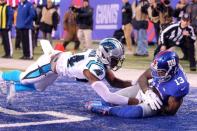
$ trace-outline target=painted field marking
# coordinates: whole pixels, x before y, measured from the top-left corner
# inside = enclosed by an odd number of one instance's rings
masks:
[[[19,112],[12,110],[0,107],[0,112],[3,113],[11,115],[18,115],[16,116],[25,115],[37,115],[42,114],[51,116],[59,118],[62,118],[59,120],[52,120],[37,122],[32,122],[16,123],[4,124],[0,124],[0,128],[11,127],[17,127],[28,126],[39,125],[43,125],[56,124],[61,123],[76,122],[88,120],[90,120],[90,118],[86,117],[79,116],[73,115],[69,115],[64,113],[53,111],[34,112]]]

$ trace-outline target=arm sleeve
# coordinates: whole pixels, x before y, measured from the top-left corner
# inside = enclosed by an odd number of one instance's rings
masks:
[[[31,5],[29,8],[29,15],[26,20],[25,23],[26,24],[27,24],[31,21],[33,21],[33,20],[36,16],[36,12],[33,6]]]
[[[6,28],[11,29],[12,25],[13,17],[13,11],[11,7],[9,5],[7,9],[8,9],[8,15],[7,13],[8,17],[8,21],[7,25],[8,27]]]
[[[169,26],[162,31],[160,37],[161,44],[165,44],[165,40],[164,42],[166,36],[171,32],[172,32],[173,29],[175,25],[171,25]]]
[[[189,28],[192,30],[188,33],[190,33],[190,37],[193,41],[194,43],[196,39],[196,35],[195,35],[193,27],[189,26]]]
[[[106,102],[119,105],[127,105],[128,103],[129,98],[127,97],[122,96],[115,93],[110,92],[107,86],[101,81],[97,81],[93,83],[92,82],[91,86],[102,99]]]

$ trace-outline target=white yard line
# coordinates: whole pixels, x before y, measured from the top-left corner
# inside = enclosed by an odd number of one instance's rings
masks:
[[[2,113],[6,114],[19,116],[24,115],[45,115],[52,116],[57,118],[61,118],[58,120],[49,120],[45,121],[31,122],[14,123],[4,124],[0,124],[0,128],[11,127],[17,127],[28,126],[39,125],[43,125],[56,124],[61,123],[76,122],[88,120],[90,120],[90,118],[86,117],[79,116],[75,115],[69,115],[64,113],[52,111],[33,112],[20,112],[4,108],[0,107],[0,113]]]

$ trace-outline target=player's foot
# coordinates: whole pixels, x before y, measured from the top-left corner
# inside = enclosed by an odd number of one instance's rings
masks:
[[[109,115],[109,111],[111,107],[103,105],[101,101],[90,101],[85,104],[85,108],[91,111],[92,112],[99,114],[105,115]]]
[[[15,87],[13,82],[8,81],[0,80],[0,91],[2,94],[7,95],[7,99],[6,97],[7,101],[8,102],[6,103],[11,104],[14,98],[15,94]]]
[[[0,92],[5,95],[7,94],[7,91],[8,87],[7,89],[8,83],[6,81],[2,80],[0,80]]]
[[[7,95],[7,102],[10,106],[11,105],[14,99],[16,93],[15,88],[15,87],[14,83],[12,83],[10,82],[8,86]]]

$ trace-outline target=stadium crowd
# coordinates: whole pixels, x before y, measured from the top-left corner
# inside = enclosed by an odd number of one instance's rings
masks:
[[[169,49],[174,51],[176,47],[180,47],[183,53],[183,58],[180,60],[188,60],[190,64],[190,71],[196,71],[195,46],[197,31],[197,0],[192,0],[190,3],[189,0],[180,0],[174,9],[171,5],[170,0],[133,0],[131,4],[129,0],[122,0],[122,29],[115,31],[114,36],[116,38],[126,45],[126,52],[137,57],[145,57],[149,56],[147,34],[148,22],[152,22],[154,26],[156,38],[156,44],[155,55],[160,51]],[[89,4],[89,0],[83,0],[82,7],[71,4],[68,10],[65,14],[63,18],[60,18],[60,14],[58,12],[58,6],[54,4],[52,0],[47,0],[47,5],[37,5],[36,3],[32,3],[27,0],[20,0],[19,4],[15,7],[8,6],[5,0],[0,0],[0,30],[4,52],[3,58],[13,58],[13,44],[11,38],[11,32],[12,28],[16,29],[15,45],[15,49],[22,49],[23,53],[20,58],[27,60],[33,60],[34,49],[37,45],[37,40],[40,32],[42,32],[42,38],[47,39],[52,43],[52,33],[57,30],[57,26],[61,19],[63,20],[63,27],[66,33],[63,44],[65,49],[70,42],[74,42],[75,44],[73,51],[77,51],[81,44],[85,50],[92,47],[93,14],[93,8]],[[137,47],[135,52],[133,46],[136,42]]]

